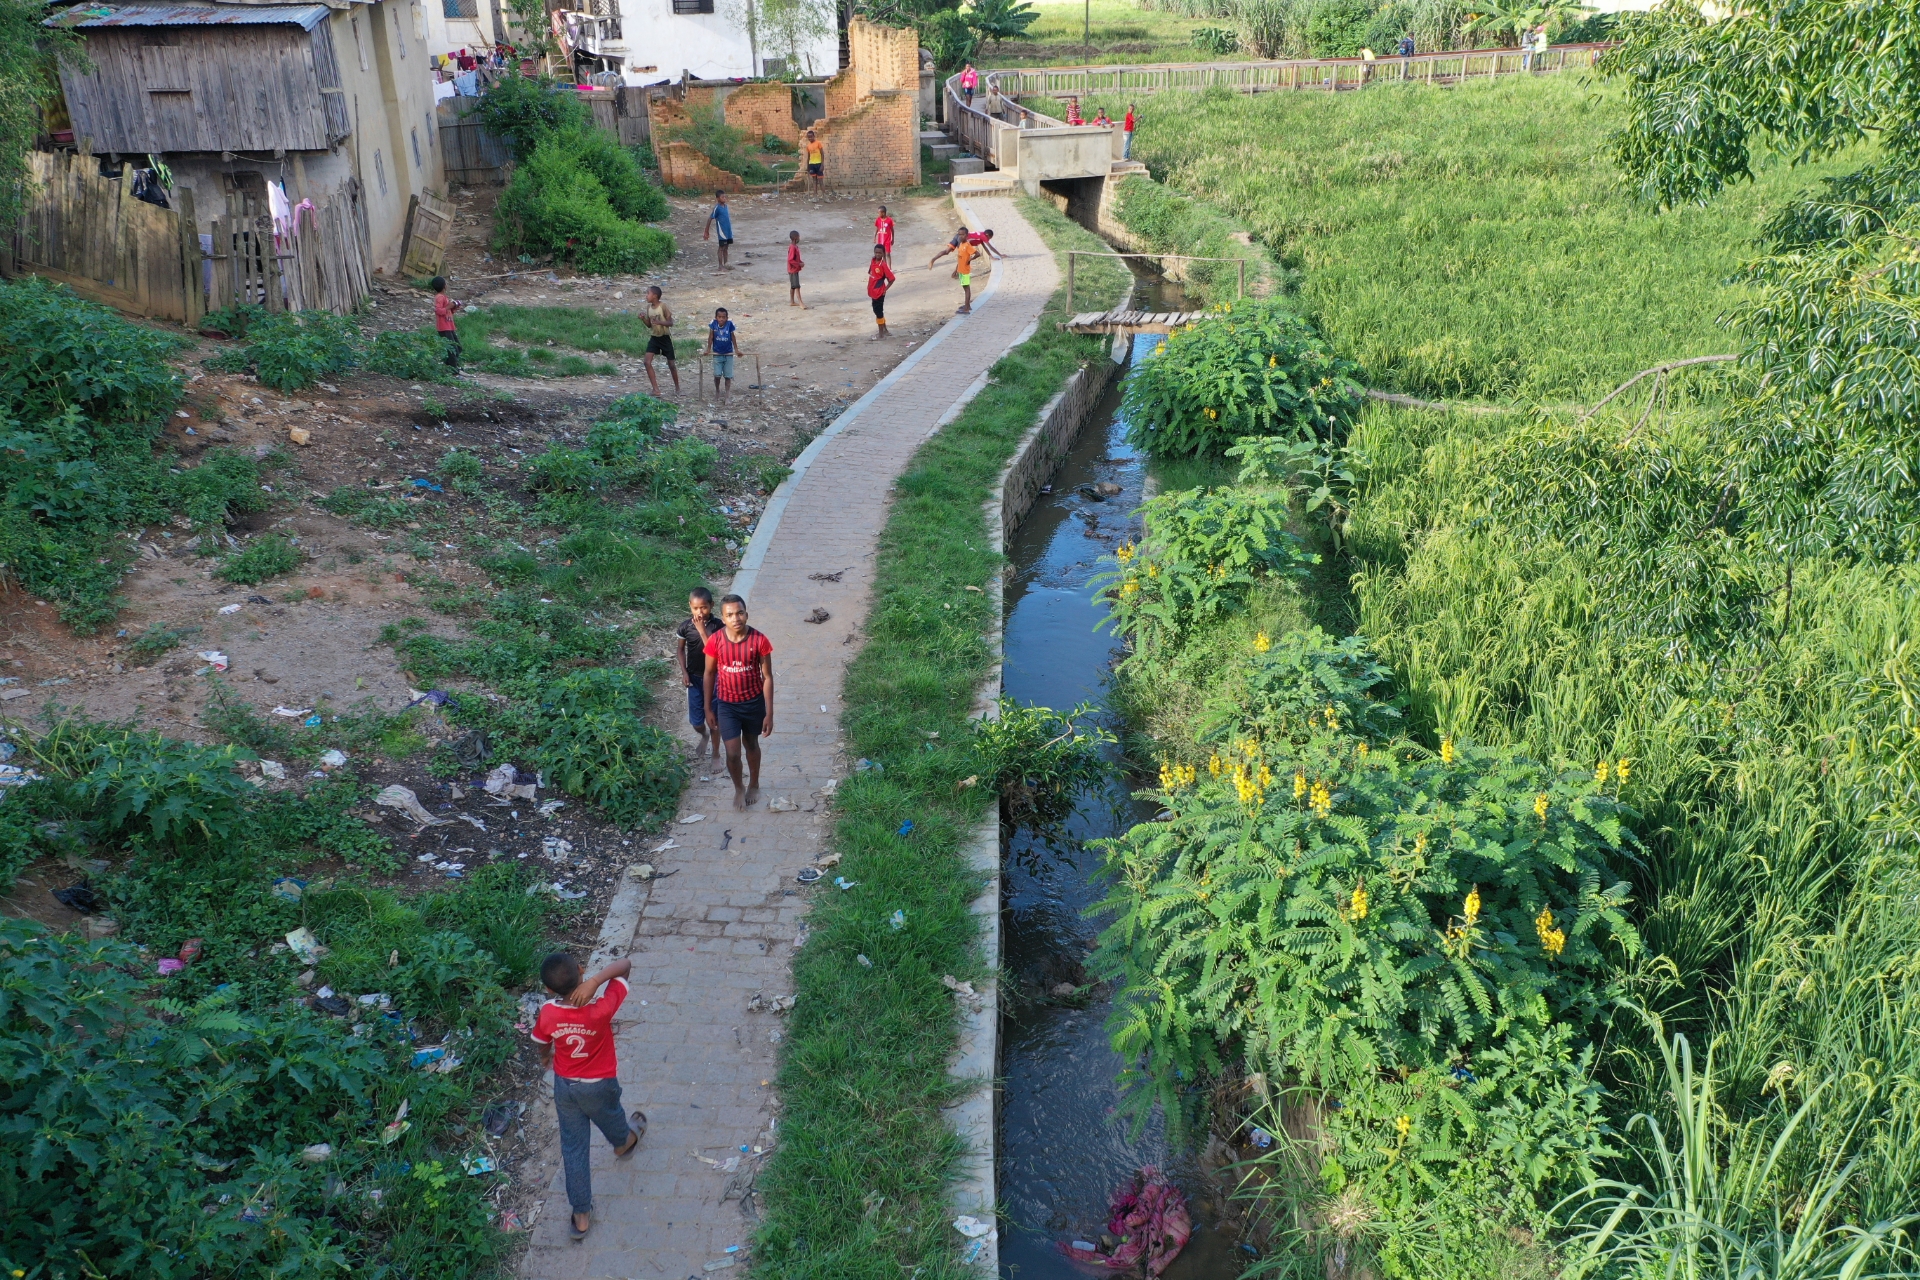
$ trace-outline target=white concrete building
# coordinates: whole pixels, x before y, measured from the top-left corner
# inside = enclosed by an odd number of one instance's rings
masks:
[[[618,35],[601,42],[601,52],[624,59],[626,81],[632,85],[688,75],[694,79],[748,78],[793,73],[810,76],[830,76],[840,70],[840,44],[834,0],[787,0],[779,4],[764,0],[587,0],[595,9],[617,5]]]

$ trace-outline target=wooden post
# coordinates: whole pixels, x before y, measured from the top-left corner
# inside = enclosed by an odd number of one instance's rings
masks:
[[[1245,295],[1245,258],[1238,259],[1238,296],[1243,299]]]
[[[192,189],[182,186],[177,191],[179,206],[177,217],[179,227],[183,277],[183,324],[190,330],[195,329],[206,312],[201,251]]]
[[[415,216],[419,205],[419,198],[417,194],[410,196],[408,209],[403,230],[403,238],[398,261],[403,274],[413,233]]]
[[[270,313],[278,313],[288,309],[290,302],[283,289],[282,272],[270,217],[255,218],[255,239],[262,257],[262,274],[267,293],[267,308]]]
[[[1067,307],[1070,314],[1073,308],[1077,251],[1068,251],[1067,289]]]

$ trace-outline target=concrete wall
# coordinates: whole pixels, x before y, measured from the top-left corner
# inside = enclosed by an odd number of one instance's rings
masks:
[[[1086,127],[1070,127],[1055,129],[1031,128],[1017,131],[1017,160],[1014,167],[1022,186],[1032,195],[1039,195],[1039,183],[1046,180],[1071,179],[1106,175],[1112,168],[1115,144],[1108,131]]]
[[[657,65],[658,73],[627,73],[627,83],[640,84],[686,75],[696,79],[755,78],[765,73],[765,59],[792,57],[787,70],[810,76],[832,74],[838,67],[838,40],[829,20],[827,32],[793,51],[778,47],[771,33],[762,33],[758,42],[759,66],[748,30],[745,5],[750,0],[716,0],[712,14],[675,14],[670,0],[619,0],[622,39],[602,46],[608,52],[623,55],[630,66]]]

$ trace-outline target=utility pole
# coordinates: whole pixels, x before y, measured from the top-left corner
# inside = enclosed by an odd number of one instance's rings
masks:
[[[1090,0],[1085,0],[1085,5],[1083,17],[1083,49],[1090,49]],[[1090,51],[1088,55],[1090,61]]]

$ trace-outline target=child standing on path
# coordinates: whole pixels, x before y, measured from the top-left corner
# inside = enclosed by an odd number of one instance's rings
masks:
[[[800,234],[796,229],[789,233],[789,245],[787,253],[787,269],[790,287],[790,306],[798,306],[804,309],[809,309],[802,299],[800,278],[800,274],[804,267],[800,249]]]
[[[1129,102],[1124,118],[1123,127],[1123,160],[1130,159],[1136,123],[1134,104]]]
[[[611,1020],[626,998],[631,961],[622,958],[583,978],[578,964],[569,954],[555,953],[546,958],[541,970],[542,982],[556,996],[541,1007],[530,1037],[541,1049],[541,1069],[551,1067],[567,1194],[572,1212],[571,1239],[580,1242],[591,1228],[592,1197],[590,1163],[591,1127],[598,1127],[622,1160],[634,1153],[648,1124],[644,1112],[623,1113]]]
[[[868,291],[877,325],[875,340],[885,339],[887,333],[884,306],[886,292],[896,278],[889,265],[882,245],[875,243],[869,269]]]
[[[985,243],[977,247],[973,236],[962,236],[958,245],[939,252],[929,263],[929,271],[948,250],[956,254],[955,276],[963,290],[963,303],[957,310],[957,314],[971,314],[971,265],[976,255],[982,252]],[[988,230],[982,235],[989,238],[992,233]]]
[[[643,366],[655,397],[660,396],[660,388],[654,371],[653,360],[656,354],[665,358],[676,395],[680,392],[671,330],[674,319],[670,310],[664,303],[660,286],[649,286],[646,292],[646,303],[643,318],[651,333],[643,357]]]
[[[747,625],[747,610],[742,596],[730,594],[721,598],[724,628],[710,636],[706,642],[704,683],[710,718],[718,728],[726,749],[727,769],[735,787],[734,807],[744,811],[758,800],[761,759],[758,737],[774,731],[772,646],[766,635]],[[751,774],[743,792],[742,755]]]
[[[886,258],[890,266],[896,226],[895,221],[889,214],[886,206],[881,205],[875,220],[875,243],[884,249]]]
[[[714,320],[708,325],[706,353],[712,358],[714,385],[719,404],[724,406],[729,402],[736,354],[738,349],[737,328],[730,319],[726,307],[716,308]],[[721,385],[724,378],[724,391]]]
[[[681,623],[677,631],[679,660],[682,667],[688,695],[688,716],[690,724],[699,736],[703,747],[710,745],[712,758],[718,759],[721,752],[721,740],[718,734],[709,735],[706,708],[707,697],[704,685],[706,641],[723,627],[713,616],[713,595],[706,587],[697,587],[689,593],[689,618]]]
[[[969,61],[959,77],[961,89],[968,107],[972,106],[973,99],[978,87],[979,79],[978,73],[974,66]]]
[[[462,352],[454,315],[456,305],[446,292],[447,287],[445,277],[435,276],[430,283],[435,295],[434,302],[437,335],[446,343],[447,351],[444,362],[457,372]]]
[[[807,171],[810,178],[811,193],[818,195],[823,189],[824,149],[813,130],[809,129],[806,134],[804,148]]]
[[[709,238],[717,227],[718,233],[717,258],[719,271],[730,270],[727,259],[730,247],[733,241],[730,212],[724,191],[715,190],[716,204],[711,212],[703,233],[703,240]]]

